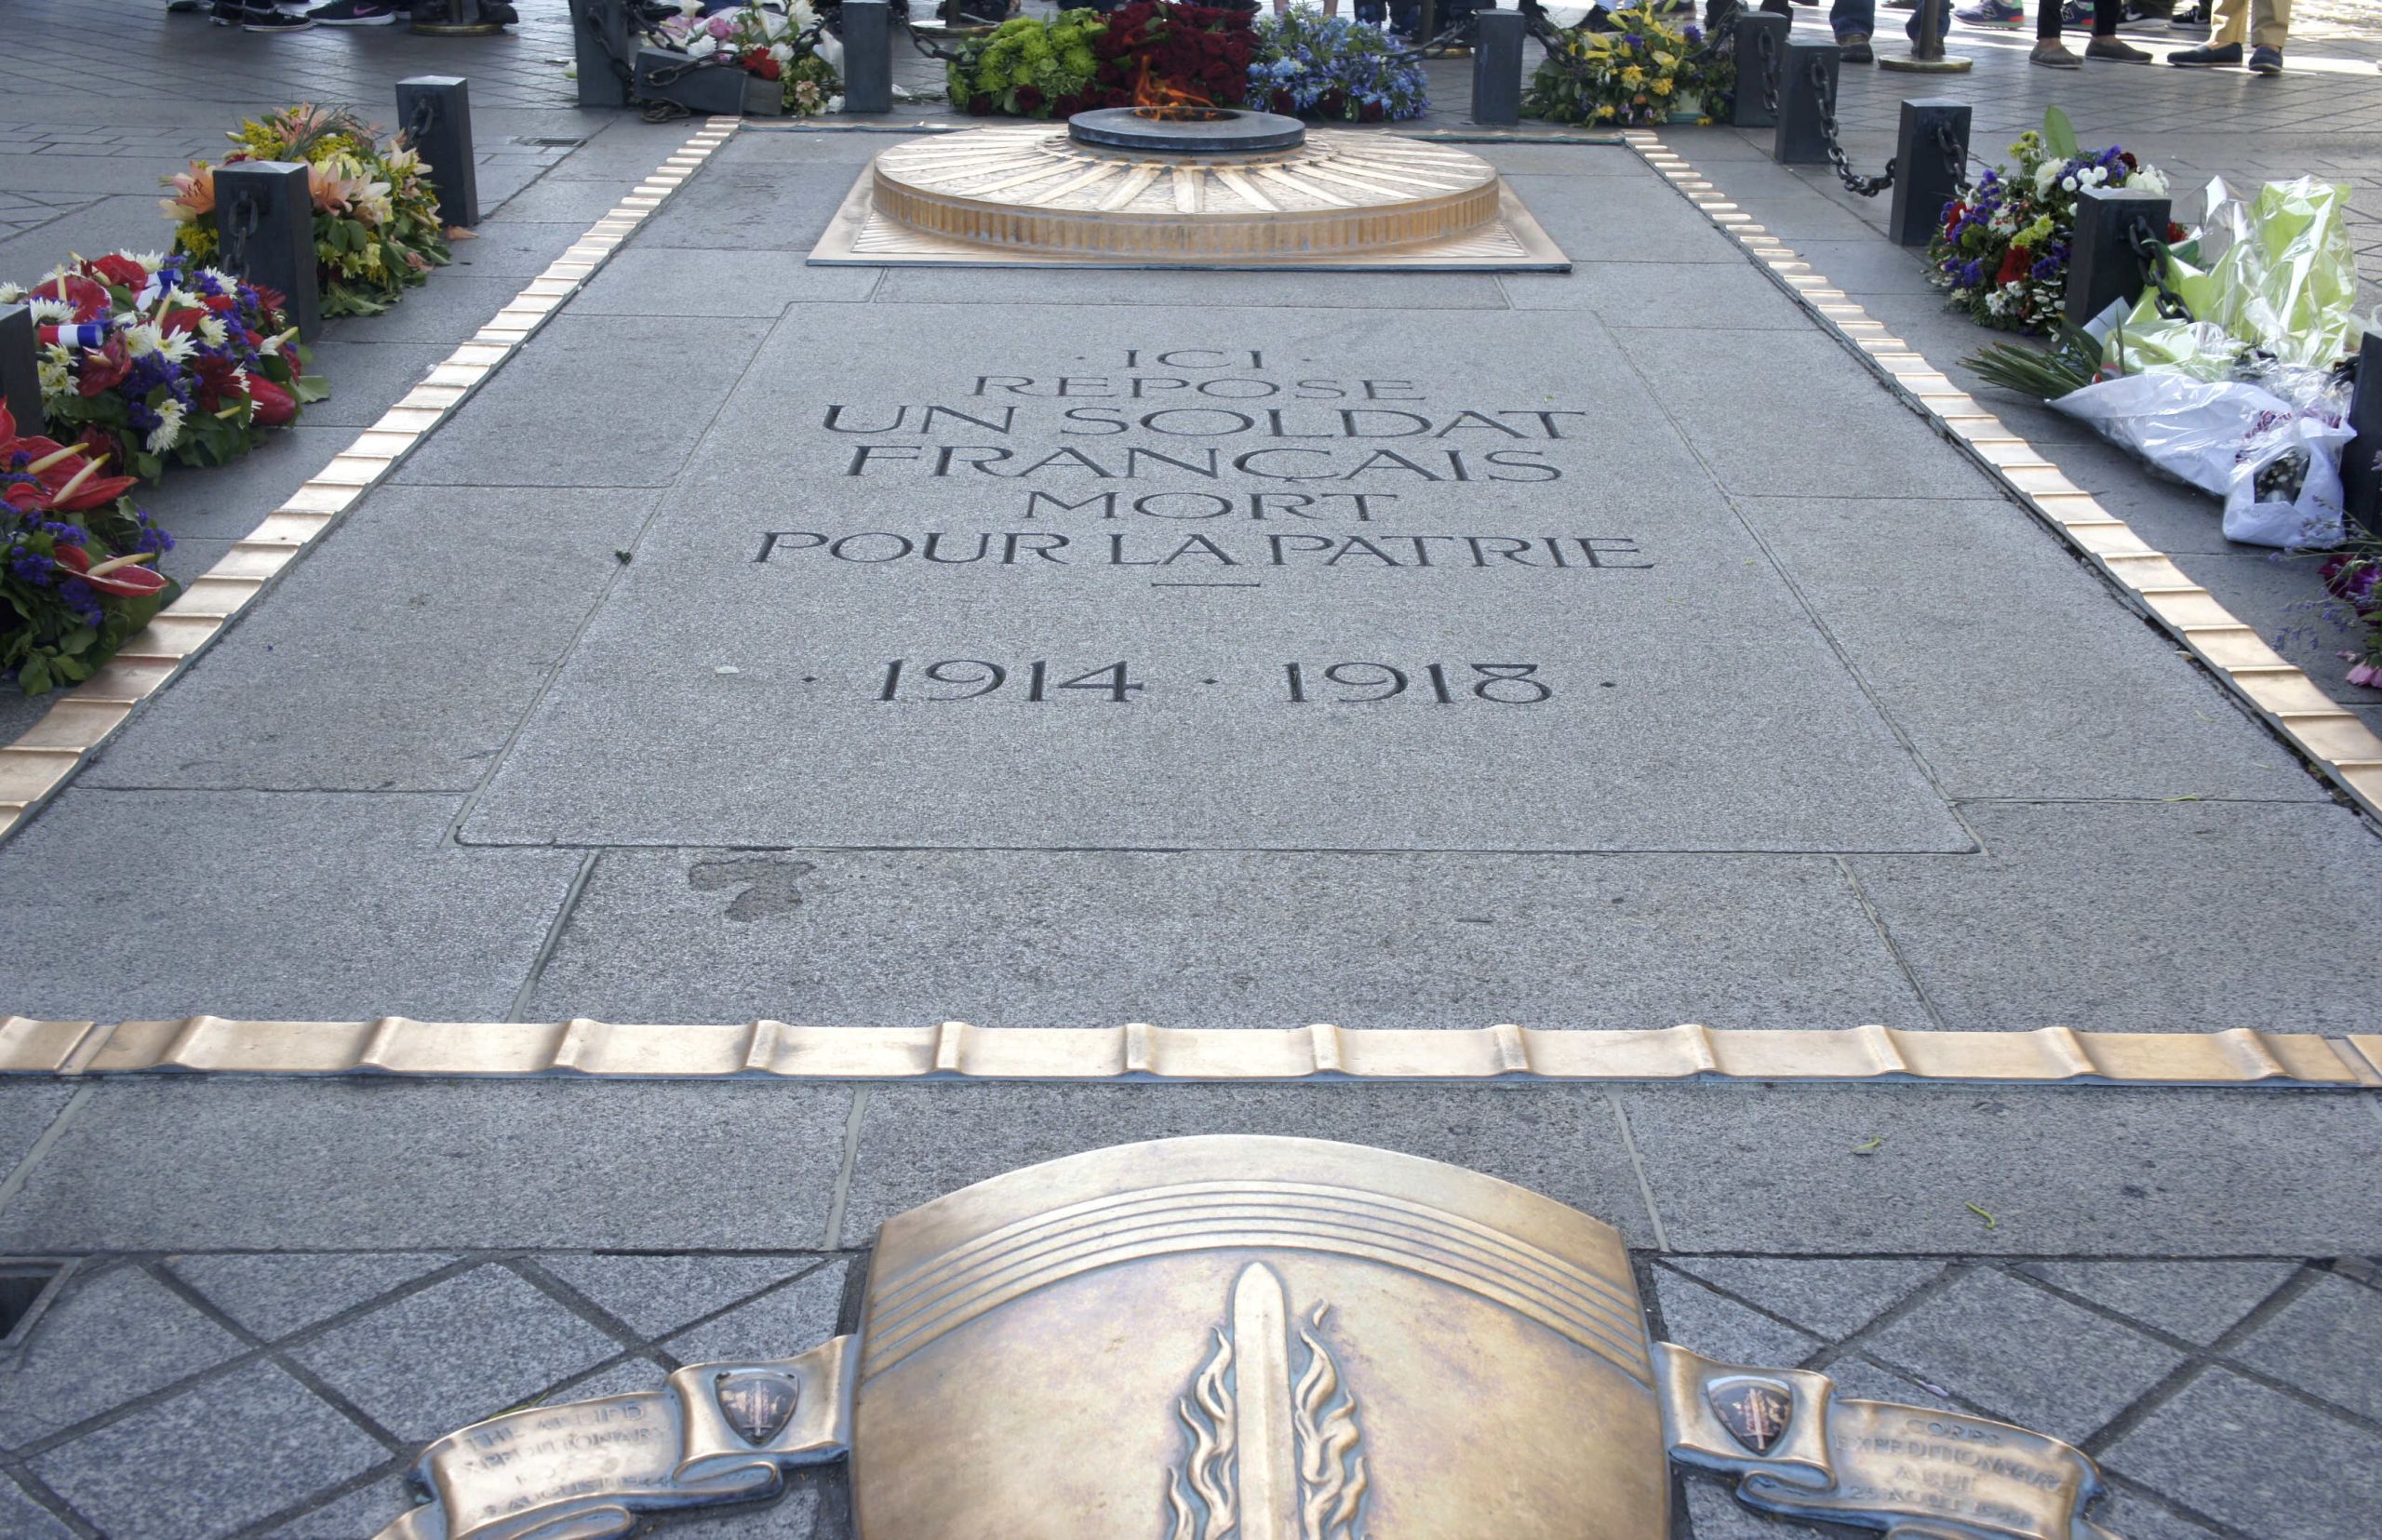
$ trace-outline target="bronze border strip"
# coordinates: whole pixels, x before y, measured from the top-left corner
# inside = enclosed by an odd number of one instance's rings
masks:
[[[956,1021],[927,1027],[829,1026],[775,1022],[673,1025],[592,1021],[442,1023],[397,1017],[340,1022],[246,1021],[202,1015],[177,1020],[101,1022],[0,1017],[0,1075],[90,1076],[162,1073],[451,1078],[895,1079],[1208,1082],[1465,1081],[1564,1082],[1740,1080],[2382,1089],[2382,1033],[2326,1035],[2238,1028],[2208,1033],[2088,1032],[2057,1025],[2021,1032],[1903,1030],[1875,1024],[1809,1030],[1713,1029],[1693,1024],[1651,1030],[1532,1029],[1506,1024],[1470,1029],[1169,1028],[1138,1022],[1103,1028],[981,1027]]]
[[[72,777],[88,756],[204,649],[289,565],[514,354],[742,123],[735,117],[712,117],[441,363],[227,552],[90,679],[56,698],[40,720],[0,752],[0,838],[6,837]]]
[[[1978,402],[1728,199],[1652,132],[1629,132],[1623,140],[1639,157],[1666,179],[1791,294],[1805,311],[1865,359],[1871,370],[1911,402],[1945,435],[2117,587],[2131,608],[2151,619],[2369,816],[2382,818],[2382,741],[2351,708],[2339,704],[2201,586]]]

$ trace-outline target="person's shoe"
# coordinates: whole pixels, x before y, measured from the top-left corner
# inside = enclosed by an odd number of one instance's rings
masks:
[[[2029,56],[2030,62],[2042,67],[2065,70],[2076,70],[2081,68],[2081,60],[2056,39],[2041,39],[2032,47]]]
[[[2256,47],[2252,49],[2247,66],[2251,73],[2266,76],[2275,76],[2282,73],[2283,65],[2282,49],[2274,47]]]
[[[1849,33],[1838,39],[1840,51],[1840,61],[1846,63],[1866,64],[1874,62],[1875,56],[1867,33]]]
[[[392,0],[330,0],[305,12],[306,17],[320,25],[347,26],[384,24],[396,19],[397,8]]]
[[[2239,66],[2244,60],[2241,44],[2228,44],[2220,46],[2204,45],[2201,47],[2169,53],[2167,62],[2172,65],[2189,68]]]
[[[2061,19],[2064,27],[2089,27],[2093,21],[2094,7],[2091,0],[2067,0],[2061,10]]]
[[[238,25],[246,32],[271,33],[311,30],[316,23],[307,16],[280,11],[266,7],[243,7],[239,12]]]
[[[2091,60],[2125,62],[2147,63],[2153,61],[2153,56],[2147,51],[2134,47],[2114,36],[2095,36],[2090,38],[2083,56]]]
[[[1885,8],[1906,11],[1917,11],[1919,0],[1885,0]]]
[[[516,8],[505,0],[479,0],[479,19],[484,22],[502,25],[511,25],[518,22],[519,17]]]
[[[1970,26],[1997,30],[2015,30],[2025,20],[2024,7],[2005,0],[1983,0],[1978,6],[1953,13],[1956,20]]]
[[[200,0],[169,0],[166,9],[171,14],[193,14],[207,8]]]

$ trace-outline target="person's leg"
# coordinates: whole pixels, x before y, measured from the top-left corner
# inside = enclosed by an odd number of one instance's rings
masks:
[[[1845,62],[1867,63],[1875,60],[1869,40],[1875,25],[1875,0],[1833,0],[1829,14],[1830,28],[1837,42],[1843,50],[1842,58]]]
[[[2037,0],[2037,40],[2029,55],[2030,62],[2042,67],[2068,70],[2081,69],[2081,60],[2062,43],[2063,16],[2060,0]]]
[[[2087,59],[2125,62],[2149,62],[2153,59],[2149,53],[2124,42],[2117,36],[2118,28],[2126,18],[2126,0],[2094,0],[2093,35],[2085,50]]]
[[[2282,67],[2282,51],[2287,33],[2290,10],[2290,0],[2252,0],[2249,6],[2251,51],[2248,64],[2253,73],[2268,75],[2279,74]]]
[[[2168,54],[2168,63],[2182,67],[2214,67],[2240,65],[2243,60],[2243,46],[2247,33],[2248,0],[2215,0],[2213,17],[2213,32],[2209,44]]]

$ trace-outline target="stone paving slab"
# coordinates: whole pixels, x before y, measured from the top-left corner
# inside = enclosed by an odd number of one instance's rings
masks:
[[[581,1012],[612,1020],[779,1020],[918,1025],[957,1018],[983,1024],[1093,1026],[1137,1018],[1218,1028],[1327,1021],[1412,1027],[1479,1026],[1483,998],[1518,1024],[1621,1026],[1693,1018],[1724,1026],[1812,1027],[1853,1019],[1923,1025],[1926,1012],[1841,869],[1831,858],[1220,855],[1202,853],[602,851],[526,1006],[533,1016]]]

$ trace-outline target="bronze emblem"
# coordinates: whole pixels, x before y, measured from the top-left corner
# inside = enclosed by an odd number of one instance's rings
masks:
[[[790,1466],[848,1457],[859,1540],[1661,1540],[1668,1534],[1671,1460],[1734,1476],[1744,1502],[1778,1514],[1959,1540],[2115,1540],[2080,1517],[2100,1486],[2093,1462],[2067,1444],[1980,1417],[1846,1399],[1819,1373],[1716,1362],[1648,1338],[1626,1250],[1612,1227],[1552,1200],[1477,1173],[1387,1151],[1296,1139],[1207,1136],[1100,1150],[993,1178],[887,1221],[879,1230],[859,1329],[789,1358],[686,1366],[660,1389],[509,1413],[444,1438],[424,1451],[418,1475],[435,1499],[390,1525],[381,1540],[600,1540],[628,1534],[648,1512],[765,1496]]]
[[[756,1448],[767,1445],[788,1423],[798,1400],[798,1386],[781,1375],[763,1373],[730,1373],[720,1374],[715,1384],[715,1395],[731,1428]]]
[[[1786,1430],[1794,1404],[1790,1394],[1784,1386],[1761,1379],[1716,1382],[1707,1391],[1708,1400],[1724,1426],[1749,1453],[1768,1454]]]
[[[1292,1325],[1281,1281],[1264,1264],[1251,1264],[1235,1282],[1226,1324],[1215,1332],[1213,1349],[1175,1409],[1189,1436],[1190,1449],[1169,1474],[1166,1496],[1172,1540],[1362,1540],[1358,1521],[1368,1486],[1355,1398],[1344,1387],[1337,1365],[1319,1336],[1328,1308],[1318,1305],[1305,1326]]]

